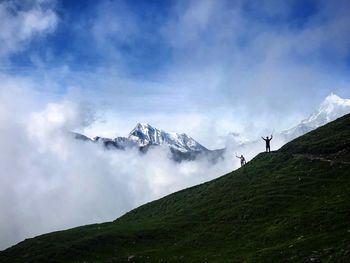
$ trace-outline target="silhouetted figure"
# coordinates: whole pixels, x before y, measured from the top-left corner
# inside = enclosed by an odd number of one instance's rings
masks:
[[[270,142],[273,138],[272,133],[270,138],[267,136],[266,138],[262,137],[262,138],[266,143],[266,152],[270,152]]]
[[[236,155],[236,157],[240,159],[241,166],[245,165],[246,163],[246,161],[243,155],[239,156]]]

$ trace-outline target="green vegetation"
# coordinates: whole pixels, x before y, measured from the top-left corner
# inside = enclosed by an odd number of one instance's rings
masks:
[[[350,255],[350,114],[333,122],[287,144],[280,150],[270,154],[262,153],[240,169],[209,182],[183,190],[142,206],[130,212],[113,222],[91,225],[48,234],[26,240],[0,253],[0,262],[237,262],[348,262]]]

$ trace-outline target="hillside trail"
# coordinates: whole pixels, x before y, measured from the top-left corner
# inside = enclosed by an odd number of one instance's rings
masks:
[[[298,158],[305,158],[311,160],[317,160],[330,163],[331,165],[336,164],[344,164],[349,165],[350,163],[349,161],[337,160],[330,159],[320,155],[308,154],[293,154],[293,157]]]

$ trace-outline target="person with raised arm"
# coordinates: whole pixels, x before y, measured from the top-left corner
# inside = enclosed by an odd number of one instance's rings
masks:
[[[243,155],[239,156],[238,157],[236,153],[236,157],[240,159],[241,166],[245,165],[246,163],[246,161]]]
[[[273,137],[272,133],[270,139],[267,135],[266,138],[262,137],[261,137],[266,143],[266,152],[270,152],[270,142],[273,138]]]

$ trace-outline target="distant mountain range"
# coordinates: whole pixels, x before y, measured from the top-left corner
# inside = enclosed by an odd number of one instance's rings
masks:
[[[145,123],[138,123],[135,128],[131,131],[127,137],[106,138],[97,136],[92,139],[76,132],[74,134],[77,139],[98,143],[102,143],[106,148],[111,149],[125,150],[131,148],[136,148],[145,153],[150,149],[156,147],[168,147],[170,151],[172,159],[179,162],[186,160],[193,160],[199,157],[205,157],[214,162],[223,157],[226,149],[209,150],[191,137],[184,133],[165,132]],[[333,93],[325,98],[318,109],[307,118],[303,120],[297,125],[287,130],[280,132],[275,136],[285,143],[294,139],[349,113],[350,113],[350,99],[343,99]],[[246,141],[240,145],[245,147],[256,142],[258,141]],[[240,151],[239,146],[237,146],[237,150]]]
[[[298,125],[287,130],[281,132],[280,135],[284,138],[286,142],[288,142],[294,139],[330,122],[349,113],[350,113],[350,99],[344,99],[334,94],[330,94],[330,95],[326,97],[317,110],[314,112],[307,118],[301,121]]]
[[[79,133],[74,133],[76,138],[86,141],[97,142],[101,142],[109,149],[114,149],[125,150],[129,148],[137,148],[142,152],[146,152],[153,147],[168,147],[170,150],[172,159],[176,161],[193,160],[201,156],[209,157],[212,161],[216,161],[224,153],[225,149],[211,150],[208,149],[189,136],[184,133],[169,133],[155,128],[148,124],[142,123],[138,123],[134,129],[129,133],[128,137],[117,137],[113,139],[101,137],[95,137],[91,139]]]
[[[273,139],[272,146],[274,150],[278,149],[285,144],[313,130],[339,118],[349,113],[350,113],[350,99],[344,99],[332,93],[326,97],[320,105],[315,111],[302,121],[298,124],[294,126],[289,129],[283,131],[277,132],[273,135]],[[246,140],[242,142],[239,140],[241,139],[239,134],[234,134],[236,146],[234,148],[235,151],[244,153],[249,156],[254,156],[258,153],[257,151],[264,151],[264,145],[260,137],[255,140]],[[260,145],[260,148],[255,146]]]

